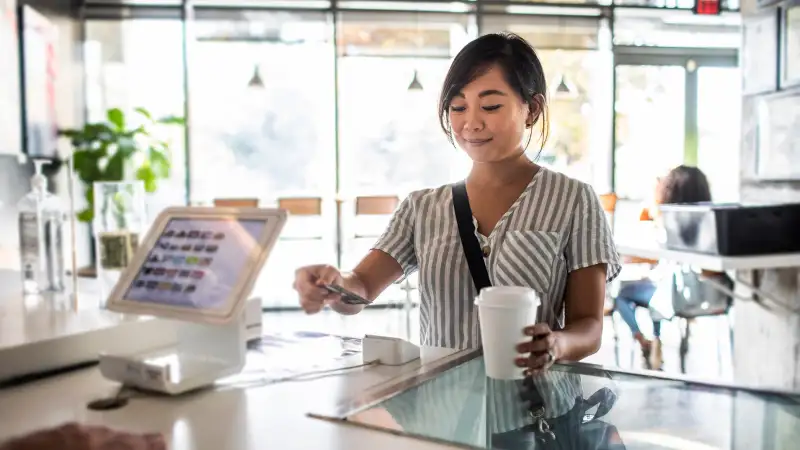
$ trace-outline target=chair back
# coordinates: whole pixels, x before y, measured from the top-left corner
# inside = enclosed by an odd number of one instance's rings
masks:
[[[255,198],[220,198],[212,200],[215,207],[233,207],[256,208],[259,206],[259,199]]]
[[[287,210],[291,216],[322,216],[322,198],[318,197],[295,197],[293,198],[282,198],[278,199],[278,207]]]

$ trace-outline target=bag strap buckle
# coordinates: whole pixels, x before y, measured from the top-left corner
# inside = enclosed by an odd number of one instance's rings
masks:
[[[540,442],[555,441],[556,437],[552,431],[548,422],[545,420],[544,415],[545,410],[544,405],[534,410],[529,411],[530,415],[533,419],[535,424],[538,429],[537,438]]]

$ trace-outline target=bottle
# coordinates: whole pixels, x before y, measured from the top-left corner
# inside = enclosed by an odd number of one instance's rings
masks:
[[[19,230],[23,293],[29,295],[45,292],[65,293],[65,283],[64,226],[66,222],[66,213],[58,198],[49,192],[47,179],[42,173],[42,167],[48,160],[33,160],[35,167],[35,173],[31,180],[31,191],[18,202],[19,218]]]

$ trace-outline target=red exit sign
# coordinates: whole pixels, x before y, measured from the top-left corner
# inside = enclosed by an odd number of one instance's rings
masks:
[[[698,15],[718,15],[721,13],[720,0],[696,0],[695,5],[693,9],[694,13]]]

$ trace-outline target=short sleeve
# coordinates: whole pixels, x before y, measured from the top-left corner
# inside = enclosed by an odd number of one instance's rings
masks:
[[[591,186],[585,183],[578,191],[578,196],[574,209],[566,247],[566,256],[569,272],[579,269],[603,263],[607,264],[607,282],[612,281],[619,273],[621,268],[619,256],[614,243],[614,238],[605,213],[600,203],[599,198]]]
[[[410,196],[403,200],[393,215],[387,228],[377,241],[373,248],[385,252],[396,260],[402,268],[406,276],[413,272],[417,269],[418,265],[417,257],[414,245],[414,207]]]

